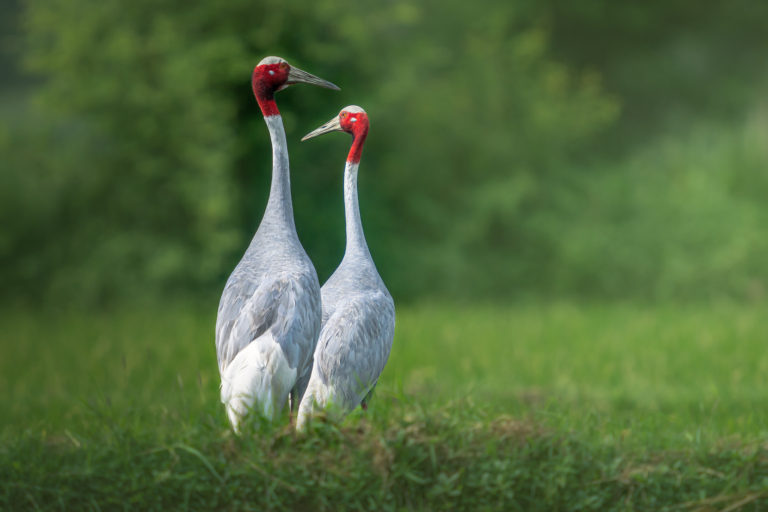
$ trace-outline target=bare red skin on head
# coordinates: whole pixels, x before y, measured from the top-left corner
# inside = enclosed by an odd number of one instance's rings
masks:
[[[363,145],[367,136],[369,127],[369,120],[367,114],[362,112],[352,112],[342,111],[339,115],[340,124],[343,131],[352,134],[353,138],[353,142],[348,155],[347,161],[351,163],[359,163],[361,156]]]
[[[264,117],[276,115],[280,114],[274,99],[274,93],[287,82],[290,66],[284,62],[273,64],[268,64],[256,66],[252,75],[252,87],[254,95],[263,113]]]

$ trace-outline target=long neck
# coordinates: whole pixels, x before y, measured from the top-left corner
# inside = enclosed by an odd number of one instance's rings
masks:
[[[359,161],[355,162],[348,160],[345,167],[344,184],[345,217],[346,221],[346,249],[345,256],[360,255],[370,258],[370,253],[366,243],[360,215],[358,199],[357,181]]]
[[[281,116],[278,114],[265,116],[265,121],[269,130],[273,154],[273,167],[270,193],[264,219],[273,222],[278,222],[289,227],[295,232],[295,226],[291,199],[289,161],[285,132]]]

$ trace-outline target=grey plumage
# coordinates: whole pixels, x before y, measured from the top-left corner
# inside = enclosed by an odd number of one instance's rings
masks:
[[[265,117],[273,147],[273,174],[269,200],[263,219],[247,250],[227,281],[219,304],[216,328],[216,349],[222,381],[222,402],[226,404],[229,418],[236,432],[242,419],[252,407],[270,419],[281,410],[290,392],[295,404],[299,403],[312,367],[312,358],[321,322],[320,292],[316,272],[296,234],[291,201],[289,167],[284,128],[279,115]]]
[[[302,429],[317,408],[325,409],[338,419],[363,403],[373,390],[389,356],[394,334],[395,320],[394,303],[376,268],[366,243],[360,218],[357,195],[357,183],[358,163],[346,162],[344,184],[347,245],[343,261],[322,288],[322,327],[317,345],[311,378],[299,409],[298,428]]]

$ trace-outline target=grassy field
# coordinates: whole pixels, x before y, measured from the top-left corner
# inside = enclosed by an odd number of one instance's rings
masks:
[[[368,414],[357,411],[338,427],[318,422],[308,436],[296,436],[285,421],[274,425],[255,425],[239,439],[230,434],[218,398],[218,377],[213,346],[214,308],[144,307],[97,314],[6,312],[0,317],[0,510],[161,510],[174,509],[263,510],[439,510],[768,510],[768,319],[762,305],[722,304],[689,306],[582,305],[559,303],[500,306],[421,305],[400,307],[393,353]]]

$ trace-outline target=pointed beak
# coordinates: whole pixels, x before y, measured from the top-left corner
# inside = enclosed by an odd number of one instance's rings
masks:
[[[340,90],[340,88],[334,84],[300,69],[291,66],[288,74],[288,78],[286,84],[287,85],[298,83],[306,83],[334,90]]]
[[[301,141],[304,141],[332,131],[343,131],[341,127],[340,121],[338,116],[335,117],[315,130],[309,133],[302,138]]]

